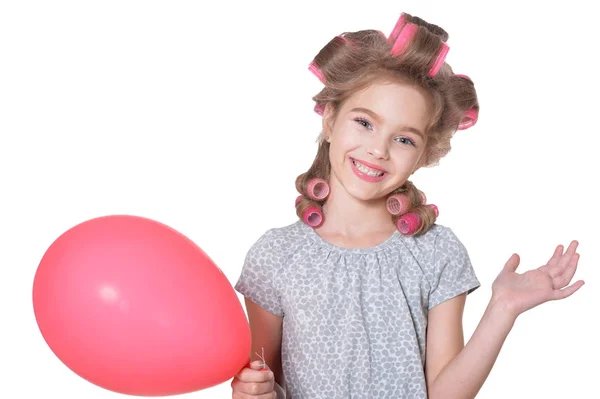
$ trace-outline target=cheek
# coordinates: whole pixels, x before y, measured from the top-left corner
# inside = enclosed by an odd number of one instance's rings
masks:
[[[349,151],[360,146],[361,142],[361,135],[359,131],[352,125],[348,126],[344,125],[340,130],[336,132],[334,143],[336,147],[345,152]]]
[[[394,163],[399,170],[406,170],[414,167],[417,163],[419,159],[422,152],[412,147],[409,148],[407,147],[394,146],[394,149],[391,150],[391,156],[394,160]]]

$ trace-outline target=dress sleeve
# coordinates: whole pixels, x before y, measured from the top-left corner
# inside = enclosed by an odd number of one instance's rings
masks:
[[[469,257],[467,250],[460,240],[450,228],[444,226],[435,238],[433,254],[434,276],[434,280],[431,286],[428,308],[430,309],[439,304],[466,292],[468,295],[480,287],[480,283],[477,278]]]
[[[269,312],[281,316],[284,314],[281,303],[280,286],[279,282],[281,277],[278,272],[281,268],[280,259],[280,251],[277,251],[271,231],[267,231],[250,249],[246,255],[240,276],[234,288],[238,292],[254,302]]]

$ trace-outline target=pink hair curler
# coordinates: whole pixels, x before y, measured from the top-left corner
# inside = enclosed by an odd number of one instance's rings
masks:
[[[466,79],[472,81],[470,77],[466,75],[462,74],[456,74],[453,76],[455,76]]]
[[[323,116],[324,112],[324,108],[317,103],[316,102],[314,109],[314,110],[318,115]]]
[[[396,42],[397,37],[404,27],[406,23],[406,18],[405,13],[402,13],[396,23],[389,37],[388,38],[388,43],[392,45]]]
[[[438,207],[434,204],[429,204],[426,206],[429,206],[434,212],[436,217],[440,216],[439,215],[439,211]]]
[[[425,204],[427,204],[427,198],[424,192],[420,191],[420,195],[422,199],[422,203]]]
[[[311,71],[321,82],[321,83],[325,84],[325,80],[324,76],[322,72],[314,60],[309,64],[309,71]]]
[[[434,77],[439,71],[444,62],[449,51],[449,46],[444,42],[442,42],[441,47],[439,51],[435,61],[430,70],[428,74],[429,77]]]
[[[329,192],[329,184],[324,179],[318,178],[313,178],[308,181],[307,187],[307,192],[310,198],[314,200],[323,200],[328,196]]]
[[[459,124],[457,129],[460,130],[464,130],[469,128],[473,126],[477,123],[478,117],[478,111],[473,108],[471,108],[465,112],[465,114],[463,118]]]
[[[401,233],[405,235],[409,235],[413,233],[418,228],[421,221],[419,216],[414,213],[408,213],[399,218],[397,222],[397,228]]]
[[[386,201],[386,207],[389,213],[393,215],[400,215],[406,213],[410,208],[410,201],[408,197],[404,194],[395,194],[388,197]]]
[[[355,47],[354,43],[349,40],[349,39],[344,36],[344,34],[341,34],[336,37],[340,39],[341,39],[342,43],[352,49],[356,48]]]
[[[401,54],[408,46],[413,39],[416,34],[418,30],[417,24],[408,23],[403,27],[396,40],[391,50],[391,54],[395,56]]]
[[[295,199],[295,206],[297,206],[303,197],[304,196],[300,195]]]
[[[322,224],[323,220],[323,215],[320,209],[316,207],[313,206],[309,207],[303,212],[302,216],[303,222],[312,227],[318,227]]]

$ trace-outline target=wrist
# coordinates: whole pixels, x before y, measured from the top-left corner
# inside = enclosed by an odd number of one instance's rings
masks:
[[[503,298],[493,295],[489,303],[486,312],[490,314],[495,318],[509,324],[514,324],[519,315],[518,311],[515,307],[511,305],[511,302],[503,299]]]

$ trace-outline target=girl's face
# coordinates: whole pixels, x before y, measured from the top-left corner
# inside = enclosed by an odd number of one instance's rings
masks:
[[[425,94],[421,89],[405,83],[375,83],[367,88],[354,94],[342,106],[334,122],[330,124],[331,116],[331,108],[327,107],[323,118],[324,128],[328,136],[327,140],[330,144],[331,180],[332,188],[341,185],[350,196],[363,200],[381,199],[403,184],[418,167],[426,145],[425,129],[431,118],[430,104]]]

